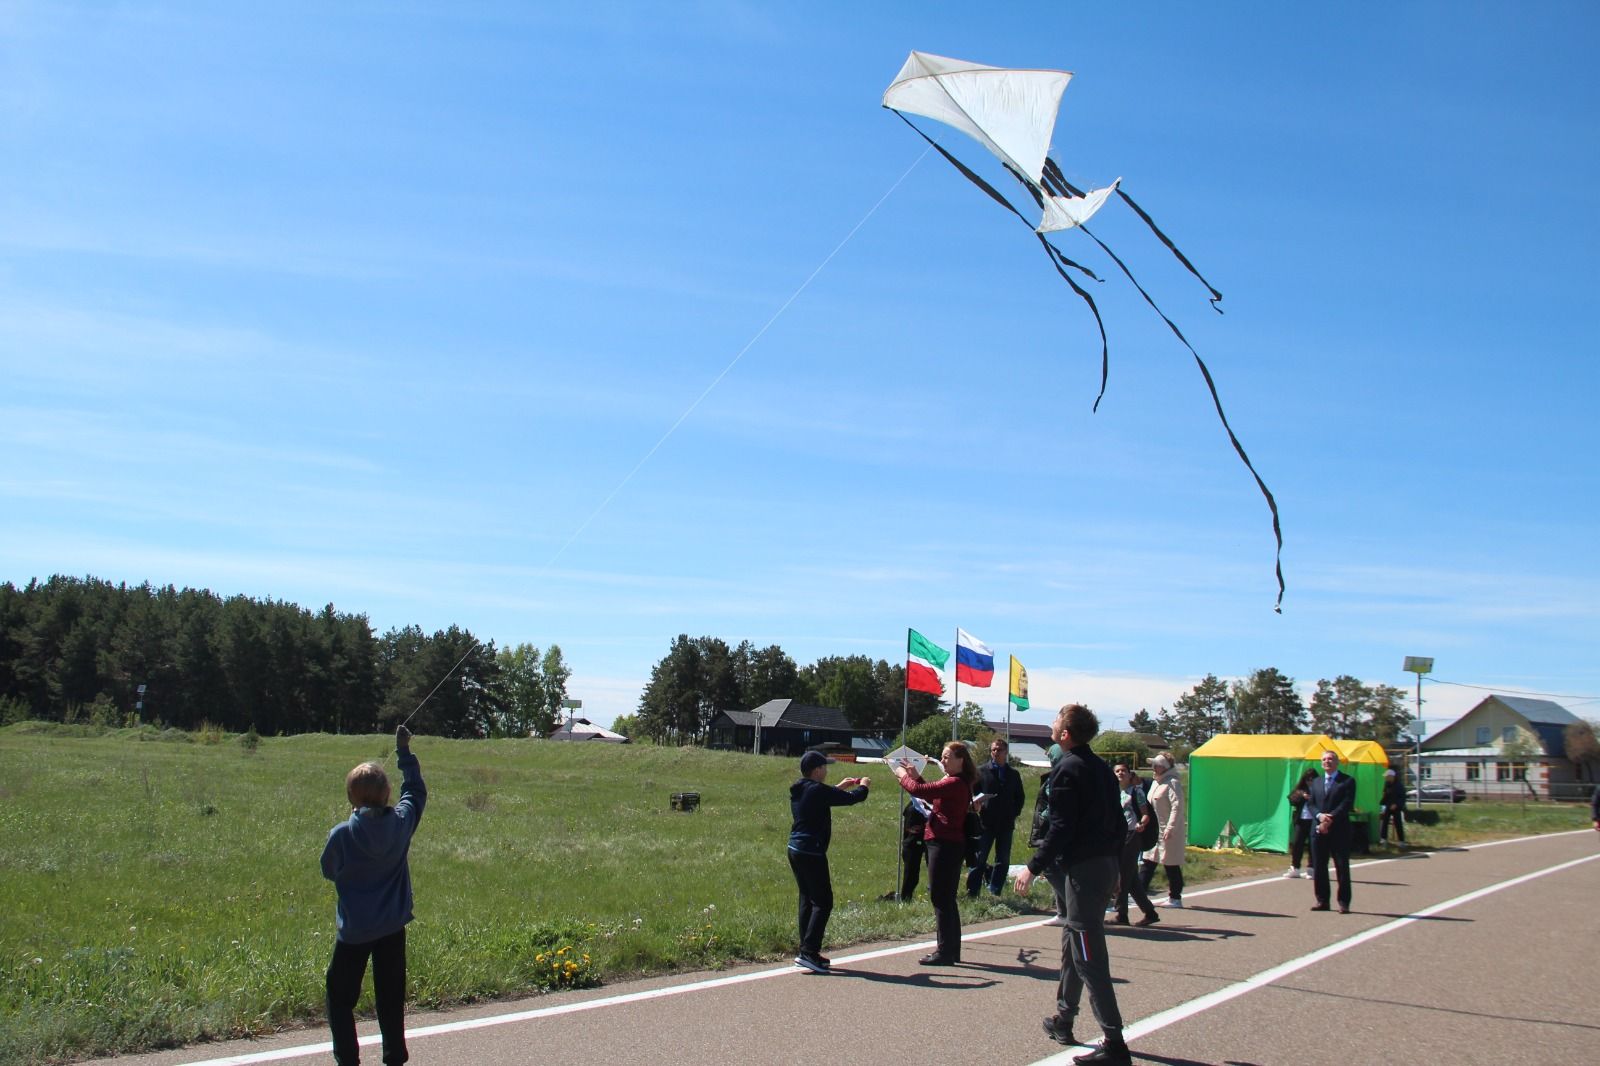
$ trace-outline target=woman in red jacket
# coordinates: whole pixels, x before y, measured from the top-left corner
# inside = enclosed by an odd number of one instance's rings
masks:
[[[894,773],[905,791],[930,803],[933,809],[924,829],[929,873],[929,890],[936,918],[937,950],[919,960],[922,965],[952,965],[960,962],[961,925],[957,896],[965,850],[965,822],[972,803],[972,786],[977,777],[977,770],[970,751],[964,743],[952,740],[944,747],[940,762],[946,776],[937,782],[925,783],[909,762],[903,760],[894,766]]]

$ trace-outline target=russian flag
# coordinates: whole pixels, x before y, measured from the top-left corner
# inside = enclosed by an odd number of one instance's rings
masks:
[[[972,687],[989,687],[992,681],[994,666],[993,654],[985,644],[962,629],[958,629],[956,678],[958,683],[966,684]]]

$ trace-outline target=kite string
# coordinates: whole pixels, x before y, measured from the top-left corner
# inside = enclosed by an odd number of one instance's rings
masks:
[[[798,287],[771,316],[661,436],[645,454],[572,533],[547,563],[545,569],[552,566],[603,511],[642,468],[809,286],[820,273],[910,175],[930,151],[925,149]]]
[[[566,551],[708,396],[788,309],[896,190],[902,185],[931,150],[926,148],[872,206],[706,387],[574,531],[542,568],[542,572],[548,572]],[[401,724],[406,725],[483,642],[475,640]]]

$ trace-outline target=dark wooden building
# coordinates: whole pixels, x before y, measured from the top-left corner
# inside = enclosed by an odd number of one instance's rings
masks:
[[[788,699],[777,699],[747,711],[733,710],[719,711],[709,725],[707,746],[713,749],[755,751],[758,720],[761,753],[798,756],[809,748],[830,742],[850,749],[853,733],[848,720],[841,710],[804,704]]]

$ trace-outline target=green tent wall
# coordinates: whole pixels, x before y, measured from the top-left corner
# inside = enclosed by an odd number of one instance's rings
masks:
[[[1335,740],[1324,735],[1262,735],[1219,734],[1190,754],[1188,844],[1211,848],[1230,821],[1243,846],[1253,850],[1288,852],[1290,813],[1287,795],[1305,768],[1319,769],[1322,752],[1332,749],[1341,755],[1341,769],[1356,780],[1356,811],[1374,813],[1363,825],[1370,841],[1376,839],[1376,817],[1388,757],[1375,742]]]

